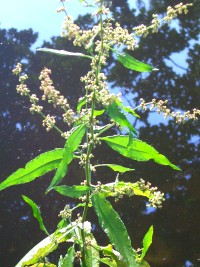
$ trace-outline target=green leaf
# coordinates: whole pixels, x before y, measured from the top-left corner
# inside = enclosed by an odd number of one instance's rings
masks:
[[[68,249],[68,253],[65,255],[64,259],[61,255],[58,265],[58,267],[71,267],[75,266],[73,265],[75,254],[74,246],[72,246]]]
[[[99,251],[94,247],[98,244],[97,243],[93,235],[91,234],[87,235],[88,238],[89,236],[90,244],[91,245],[87,245],[86,248],[86,266],[89,267],[99,267],[99,259],[100,261]]]
[[[94,115],[93,113],[94,117],[96,117],[101,115],[106,111],[104,109],[102,110],[94,110]]]
[[[48,262],[49,263],[43,263],[37,264],[39,263],[29,266],[32,267],[55,267],[57,266],[53,264]]]
[[[119,267],[115,261],[113,259],[111,262],[110,258],[101,258],[100,261],[105,264],[111,267]]]
[[[59,50],[47,48],[38,48],[40,49],[36,49],[38,50],[36,51],[43,52],[54,54],[61,56],[75,56],[88,58],[92,59],[94,57],[91,57],[91,56],[80,53],[76,53],[63,50]]]
[[[140,72],[147,72],[155,71],[159,70],[147,64],[140,61],[139,61],[125,52],[120,53],[112,49],[112,51],[116,53],[117,58],[123,66],[129,69],[131,69]]]
[[[45,226],[44,227],[43,219],[42,219],[39,207],[34,203],[35,202],[31,200],[31,199],[24,195],[22,195],[23,198],[25,202],[29,204],[31,207],[33,211],[33,215],[37,220],[40,226],[40,229],[46,233],[48,236],[49,234]]]
[[[77,226],[75,223],[74,225],[70,225],[67,227],[58,231],[57,231],[46,238],[39,243],[28,252],[20,261],[15,267],[25,267],[39,262],[50,253],[56,249],[57,249],[59,243],[60,243],[70,240],[68,241],[72,241],[71,238],[71,233]]]
[[[120,135],[116,135],[114,136],[110,136],[99,138],[104,141],[114,150],[125,157],[135,160],[140,161],[147,161],[151,159],[153,160],[157,163],[163,165],[167,165],[176,170],[180,170],[180,168],[179,168],[170,162],[165,156],[161,154],[155,149],[150,145],[138,139],[132,139],[130,143],[129,140],[130,142],[129,136]]]
[[[73,131],[67,140],[63,151],[63,156],[61,161],[58,167],[55,175],[50,185],[47,190],[47,192],[49,191],[55,186],[63,179],[66,174],[68,170],[68,166],[71,162],[73,159],[73,152],[75,152],[79,146],[85,133],[86,129],[85,123],[84,125],[79,125],[79,126],[74,128]]]
[[[56,150],[46,152],[41,154],[26,164],[25,168],[21,168],[12,174],[5,180],[0,184],[0,191],[11,186],[21,184],[27,183],[53,170],[53,169],[57,168],[61,161],[63,152],[63,149],[54,149]]]
[[[134,133],[135,134],[137,134],[136,130],[134,128],[131,124],[127,119],[126,117],[121,111],[118,104],[116,103],[118,102],[114,102],[106,108],[106,110],[110,118],[111,118],[116,122],[122,127],[128,127],[130,131]]]
[[[127,232],[126,228],[119,216],[117,212],[116,212],[108,201],[104,198],[102,194],[96,194],[92,196],[92,201],[96,214],[98,215],[99,223],[109,238],[111,242],[115,247],[122,257],[123,261],[125,262],[127,267],[133,266],[136,267],[138,266],[136,261],[135,260],[134,255],[135,257],[134,252],[132,248],[130,239]]]
[[[101,164],[93,166],[96,167],[106,166],[110,168],[114,171],[117,172],[124,173],[126,172],[135,170],[135,169],[124,167],[120,165],[112,164]]]
[[[140,258],[142,260],[145,256],[149,248],[152,243],[153,231],[153,226],[151,226],[147,232],[144,237],[143,242],[142,254]]]
[[[105,260],[109,258],[103,258],[106,259],[101,262],[103,262],[110,266],[116,267],[124,267],[128,266],[126,264],[121,257],[120,253],[119,252],[114,250],[112,246],[112,245],[109,244],[108,246],[104,247],[100,247],[102,252],[103,252],[103,255],[106,256],[110,257],[109,261],[110,260],[112,259],[112,261],[110,261],[111,265],[109,265],[107,261]]]
[[[84,97],[80,99],[77,106],[77,111],[79,112],[81,110],[82,106],[84,106],[86,103],[86,97]]]
[[[140,118],[140,117],[134,110],[129,107],[125,107],[122,102],[118,101],[116,101],[117,105],[121,107],[121,109],[122,109],[126,112],[136,117]]]
[[[63,195],[66,196],[74,198],[78,198],[86,194],[90,189],[90,187],[86,186],[78,185],[80,186],[71,186],[61,185],[63,186],[59,186],[53,187],[54,190]]]

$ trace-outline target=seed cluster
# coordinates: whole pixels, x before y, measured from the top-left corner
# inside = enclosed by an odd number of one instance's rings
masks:
[[[143,110],[147,110],[147,107],[150,106],[149,109],[151,110],[156,109],[156,111],[158,114],[163,113],[164,118],[170,117],[174,119],[176,123],[185,123],[186,120],[197,120],[200,115],[200,109],[196,109],[195,107],[192,111],[187,111],[182,114],[181,113],[180,111],[175,112],[170,110],[166,105],[168,101],[169,100],[160,100],[152,99],[152,101],[150,102],[145,102],[145,101],[142,97],[140,100],[140,106]]]

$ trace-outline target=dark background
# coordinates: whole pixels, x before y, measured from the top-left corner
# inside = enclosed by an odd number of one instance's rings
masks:
[[[200,184],[199,121],[190,121],[184,124],[177,124],[172,120],[167,120],[153,112],[141,112],[141,121],[132,121],[139,133],[139,138],[150,144],[181,168],[183,172],[176,172],[167,167],[160,166],[152,163],[139,163],[122,158],[106,147],[97,148],[96,155],[99,162],[117,163],[137,169],[136,171],[119,177],[126,181],[135,181],[141,177],[156,186],[167,195],[162,210],[150,211],[145,208],[145,200],[137,197],[125,198],[119,202],[113,204],[125,223],[130,234],[134,248],[141,247],[141,241],[148,228],[153,224],[155,229],[153,243],[146,257],[152,267],[196,267],[200,266]],[[41,125],[41,118],[30,114],[28,100],[17,95],[15,89],[18,79],[12,75],[12,70],[18,61],[23,62],[26,71],[29,75],[29,88],[34,92],[38,92],[39,83],[38,78],[39,73],[44,66],[51,68],[55,87],[61,90],[62,94],[68,97],[73,108],[83,92],[83,86],[79,81],[79,77],[85,74],[89,68],[88,60],[69,58],[59,58],[52,55],[44,55],[31,50],[31,45],[35,43],[38,35],[31,30],[18,31],[14,29],[5,30],[0,28],[0,39],[2,44],[0,48],[0,180],[2,181],[14,171],[23,166],[30,160],[41,153],[64,145],[64,141],[58,134],[53,132],[47,133]],[[154,72],[144,77],[138,73],[124,68],[110,56],[106,72],[109,70],[109,78],[110,86],[121,91],[126,103],[134,107],[138,104],[141,97],[150,102],[152,98],[169,100],[168,104],[171,109],[184,111],[200,107],[200,63],[199,59],[200,49],[199,41],[200,25],[200,1],[193,1],[193,6],[187,15],[180,15],[175,21],[175,26],[165,25],[158,33],[141,39],[139,48],[130,54],[136,58],[159,68],[159,72]],[[22,201],[21,195],[25,194],[34,200],[41,208],[45,223],[50,231],[55,230],[58,220],[58,213],[65,205],[72,201],[55,193],[43,194],[54,174],[48,174],[27,185],[12,187],[0,192],[0,267],[13,267],[26,252],[44,237],[32,215],[30,208]],[[143,1],[137,1],[139,12],[130,9],[126,0],[114,1],[112,7],[113,16],[124,26],[130,29],[142,23],[149,24],[153,13],[164,14],[167,7],[180,1],[150,1],[150,9],[146,10]],[[79,51],[70,42],[58,37],[53,37],[51,41],[42,46],[71,51]],[[82,174],[75,162],[70,167],[66,180],[67,184],[79,184]],[[105,182],[113,181],[115,177],[112,172],[105,170],[99,170],[93,179]],[[89,27],[94,23],[88,15],[78,18],[78,22],[82,28]],[[102,245],[107,243],[106,237],[96,225],[95,232],[97,238]],[[93,213],[90,218],[96,224],[96,217]],[[51,107],[47,105],[47,110],[52,113]],[[185,58],[185,64],[181,64],[183,58]]]

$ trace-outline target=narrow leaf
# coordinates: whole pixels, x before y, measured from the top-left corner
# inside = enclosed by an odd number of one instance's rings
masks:
[[[84,97],[80,99],[79,100],[77,107],[77,111],[80,111],[83,105],[84,106],[86,103],[86,97]]]
[[[119,267],[115,261],[113,259],[111,262],[110,258],[101,258],[100,261],[108,266],[113,267]]]
[[[142,260],[145,256],[149,248],[152,243],[153,233],[153,226],[151,226],[145,235],[143,241],[143,245],[141,259]]]
[[[15,267],[25,267],[30,265],[30,266],[36,263],[37,263],[46,256],[57,248],[59,243],[65,242],[68,241],[72,241],[71,238],[71,232],[77,227],[74,223],[74,225],[70,225],[67,227],[59,231],[57,231],[46,238],[39,243],[28,252],[20,261]]]
[[[106,166],[112,169],[113,171],[123,173],[130,171],[136,170],[134,169],[125,167],[120,165],[112,164],[100,164],[98,165],[93,166],[96,167]]]
[[[11,186],[21,184],[27,183],[53,170],[53,169],[57,168],[61,161],[63,152],[63,149],[54,149],[56,150],[46,152],[41,154],[26,164],[25,168],[21,168],[12,174],[5,180],[0,184],[0,191]]]
[[[86,186],[71,186],[61,185],[63,186],[59,186],[53,187],[53,189],[62,195],[74,198],[78,198],[86,194],[90,189],[90,187]]]
[[[43,52],[54,54],[61,56],[75,56],[88,58],[92,59],[92,57],[91,56],[80,53],[76,53],[63,50],[59,50],[47,48],[38,48],[40,49],[36,49],[38,50],[36,51]]]
[[[113,50],[116,54],[118,61],[125,67],[129,69],[131,69],[140,72],[150,72],[158,69],[155,68],[147,64],[140,61],[139,61],[125,52],[120,53],[116,51]]]
[[[103,110],[94,110],[94,117],[96,117],[101,115],[105,112],[104,108]]]
[[[103,140],[114,150],[125,157],[130,158],[134,160],[141,161],[147,161],[151,159],[155,161],[157,163],[163,165],[167,165],[176,170],[180,170],[180,168],[179,168],[170,162],[165,156],[161,154],[155,149],[150,145],[138,139],[132,139],[130,143],[130,141],[129,136],[120,135],[116,135],[114,136],[110,136],[99,138]]]
[[[99,259],[100,261],[99,251],[94,247],[98,244],[97,243],[93,235],[92,234],[88,234],[90,235],[86,236],[90,238],[90,243],[87,247],[86,245],[86,266],[89,267],[99,267]]]
[[[117,103],[118,102],[114,102],[106,108],[106,110],[110,118],[111,118],[116,122],[122,127],[128,127],[130,131],[134,133],[135,134],[137,134],[136,130],[134,128],[130,122],[128,120],[125,115],[121,112],[120,108]]]
[[[74,266],[73,262],[74,262],[75,253],[74,246],[71,246],[68,250],[68,251],[64,258],[63,259],[61,255],[58,265],[58,267],[72,267]]]
[[[40,229],[46,233],[48,236],[49,234],[45,226],[44,227],[43,219],[42,219],[39,207],[34,203],[35,202],[31,200],[31,199],[24,195],[22,195],[23,198],[25,202],[31,206],[33,213],[33,215],[37,220],[40,226]]]
[[[98,215],[99,223],[109,238],[112,244],[117,250],[121,255],[123,260],[126,264],[127,267],[133,266],[136,267],[138,266],[136,261],[134,257],[134,253],[131,244],[131,242],[129,237],[125,226],[120,218],[118,214],[113,208],[109,202],[104,198],[102,194],[96,194],[92,196],[92,201],[96,214]]]
[[[122,102],[118,101],[116,101],[117,105],[121,107],[121,109],[122,109],[126,112],[136,117],[140,118],[140,117],[134,110],[127,106],[127,107],[124,106]]]
[[[76,151],[81,142],[86,130],[86,126],[84,125],[78,125],[80,126],[76,127],[67,140],[63,151],[63,156],[61,161],[58,167],[55,175],[50,185],[47,190],[47,192],[49,191],[55,186],[63,179],[66,174],[68,170],[68,166],[71,162],[73,158],[73,152]]]

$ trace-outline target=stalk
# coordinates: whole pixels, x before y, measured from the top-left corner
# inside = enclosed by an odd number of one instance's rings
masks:
[[[93,140],[94,134],[94,130],[93,126],[94,122],[94,114],[96,99],[96,93],[94,89],[91,107],[91,114],[89,122],[89,127],[86,138],[87,146],[86,160],[85,169],[86,185],[89,186],[91,185],[91,177],[90,160],[90,156],[93,149],[93,143],[89,143],[88,133],[91,137],[91,140]],[[90,193],[89,191],[86,195],[86,197],[85,204],[82,216],[82,225],[81,234],[83,243],[82,258],[82,262],[84,267],[87,267],[86,264],[85,241],[84,223],[86,220],[90,198]],[[96,72],[95,70],[96,84],[98,87],[99,83],[99,74],[101,70],[101,57],[103,53],[103,27],[102,12],[100,15],[100,31],[101,45],[101,49],[98,54],[98,58],[96,64]],[[102,7],[102,2],[104,1],[101,1],[101,9]],[[87,90],[86,93],[87,95]],[[87,104],[87,100],[86,103]],[[86,106],[87,109],[87,105]]]

